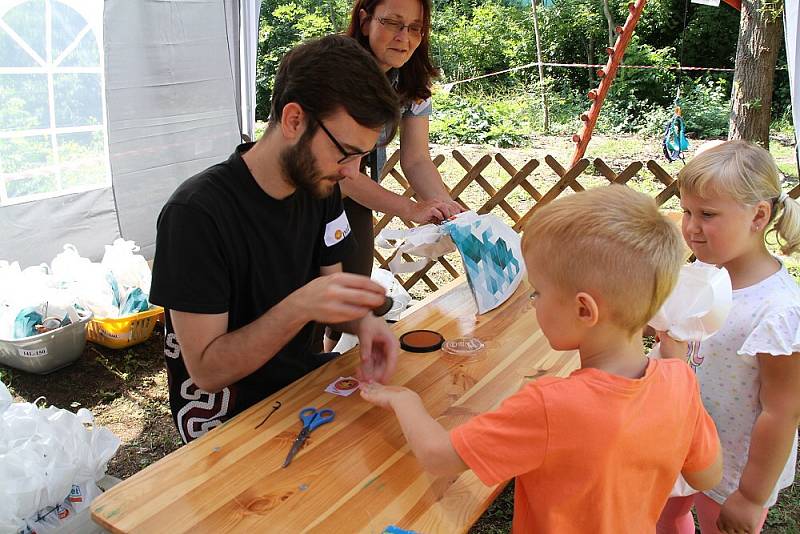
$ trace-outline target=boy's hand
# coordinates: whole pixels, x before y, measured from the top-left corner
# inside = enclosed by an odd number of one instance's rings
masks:
[[[749,500],[737,490],[729,496],[727,500],[723,503],[717,523],[717,528],[724,533],[756,533],[764,511],[762,506]]]
[[[385,385],[374,382],[361,383],[361,395],[364,400],[386,409],[393,409],[393,404],[405,398],[410,398],[418,394],[402,386],[397,386]]]

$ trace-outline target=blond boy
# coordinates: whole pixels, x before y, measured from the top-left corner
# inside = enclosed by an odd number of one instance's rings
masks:
[[[523,248],[539,324],[554,350],[579,350],[582,368],[566,378],[546,377],[527,384],[494,411],[483,414],[448,432],[428,414],[416,393],[402,387],[367,384],[361,393],[364,399],[394,411],[412,450],[424,468],[435,475],[454,475],[470,468],[488,486],[516,477],[513,533],[651,533],[679,472],[696,489],[712,488],[721,478],[721,459],[717,432],[700,399],[697,383],[691,370],[682,361],[648,360],[642,344],[641,330],[673,289],[681,262],[681,238],[676,228],[660,214],[652,198],[619,185],[579,193],[552,202],[537,211],[525,231]]]

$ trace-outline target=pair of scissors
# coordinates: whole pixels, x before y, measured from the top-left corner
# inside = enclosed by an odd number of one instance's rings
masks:
[[[299,419],[303,422],[303,427],[297,436],[284,462],[282,467],[285,468],[289,465],[312,431],[322,425],[330,422],[334,419],[335,413],[332,409],[323,409],[319,410],[313,407],[305,407],[299,413]]]

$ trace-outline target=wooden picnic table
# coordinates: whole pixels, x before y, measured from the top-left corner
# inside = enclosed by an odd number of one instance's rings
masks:
[[[92,503],[93,520],[113,532],[211,532],[381,532],[390,525],[423,533],[467,531],[504,487],[485,487],[470,470],[455,478],[437,478],[423,472],[406,443],[394,415],[361,399],[357,392],[346,398],[324,392],[325,387],[340,376],[354,375],[359,359],[357,348],[290,385],[202,437],[176,451],[109,490]],[[440,351],[422,354],[401,351],[397,371],[390,382],[407,386],[420,394],[428,410],[448,429],[495,407],[527,381],[546,375],[566,376],[579,365],[576,352],[553,352],[538,326],[526,281],[503,306],[479,317],[468,287],[462,278],[439,290],[416,306],[392,328],[398,335],[416,328],[436,329],[448,339],[477,335],[486,346],[474,361],[461,361]],[[336,419],[312,432],[306,444],[286,469],[281,466],[301,426],[297,413],[306,406],[333,408]],[[254,429],[277,400],[283,404],[258,430]]]

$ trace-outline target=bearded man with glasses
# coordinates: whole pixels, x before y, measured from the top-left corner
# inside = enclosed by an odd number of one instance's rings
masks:
[[[384,303],[384,289],[367,277],[341,272],[341,260],[352,254],[356,246],[341,200],[339,182],[358,171],[362,157],[373,150],[385,125],[393,132],[399,120],[397,95],[369,53],[350,37],[339,34],[300,44],[282,59],[275,81],[268,129],[258,142],[240,145],[227,161],[214,165],[182,183],[163,207],[158,222],[150,301],[164,306],[166,312],[165,357],[168,373],[171,412],[183,441],[189,442],[335,357],[311,351],[312,333],[315,323],[334,324],[359,336],[362,358],[360,373],[365,380],[386,381],[394,370],[399,344],[387,325],[369,311]]]

